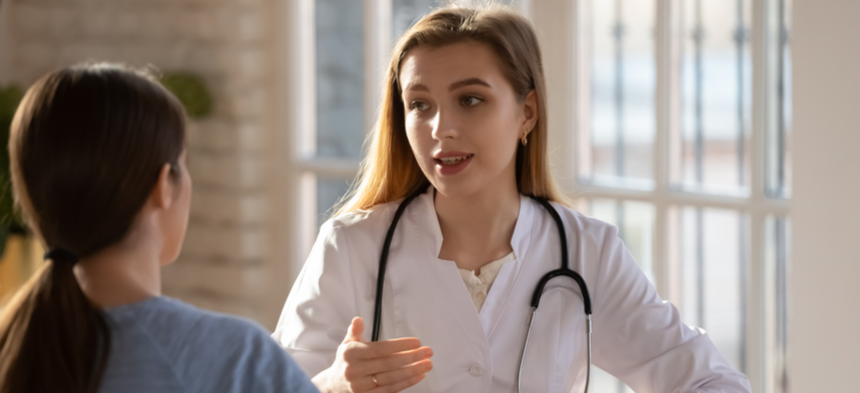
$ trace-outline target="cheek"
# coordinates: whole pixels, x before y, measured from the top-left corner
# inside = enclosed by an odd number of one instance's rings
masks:
[[[414,154],[420,163],[425,158],[431,155],[432,152],[428,151],[432,148],[432,140],[429,129],[425,125],[422,120],[411,116],[407,118],[405,123],[406,133],[409,144]]]

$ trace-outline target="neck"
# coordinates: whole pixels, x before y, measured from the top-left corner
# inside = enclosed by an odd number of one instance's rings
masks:
[[[495,189],[482,191],[477,194],[454,198],[445,196],[437,192],[435,199],[435,206],[443,238],[443,243],[439,258],[455,261],[460,269],[477,270],[482,266],[506,255],[512,251],[511,240],[519,214],[520,196],[515,185],[511,189],[501,190]]]
[[[123,243],[109,247],[83,259],[75,267],[75,275],[85,295],[93,302],[101,308],[105,308],[142,301],[161,294],[160,265],[157,253],[152,251],[158,248],[129,245]]]

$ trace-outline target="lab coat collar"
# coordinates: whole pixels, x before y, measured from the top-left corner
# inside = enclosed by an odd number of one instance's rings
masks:
[[[421,194],[418,198],[420,209],[416,209],[415,213],[417,218],[416,222],[422,222],[426,223],[426,227],[430,232],[428,237],[429,241],[426,244],[429,252],[433,258],[438,259],[443,241],[441,229],[435,209],[434,200],[434,187],[430,186],[425,193]],[[520,207],[518,216],[511,241],[511,245],[517,260],[523,259],[527,254],[531,240],[532,230],[535,218],[535,203],[528,197],[520,194]]]

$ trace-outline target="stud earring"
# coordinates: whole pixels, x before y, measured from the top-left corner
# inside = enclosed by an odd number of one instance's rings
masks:
[[[522,136],[521,141],[522,145],[525,146],[528,144],[527,133]]]

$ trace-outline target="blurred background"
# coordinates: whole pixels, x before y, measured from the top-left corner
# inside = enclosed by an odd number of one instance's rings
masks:
[[[555,175],[582,212],[617,225],[623,239],[663,298],[676,304],[687,324],[705,328],[716,345],[735,367],[749,375],[755,392],[800,392],[791,376],[810,364],[809,355],[829,346],[814,339],[804,318],[817,308],[813,295],[830,302],[827,280],[812,286],[792,286],[803,266],[835,276],[858,272],[856,246],[835,255],[838,265],[825,265],[818,253],[845,233],[860,235],[849,219],[860,219],[860,210],[850,202],[860,195],[852,181],[829,180],[835,171],[860,169],[859,159],[829,154],[841,146],[860,147],[855,113],[837,105],[830,126],[820,124],[822,98],[838,100],[828,89],[857,85],[857,71],[839,67],[860,62],[841,50],[838,41],[855,49],[860,30],[839,17],[859,7],[852,1],[826,0],[830,7],[805,5],[810,12],[796,17],[792,0],[504,0],[533,20],[541,41],[548,84],[549,126]],[[157,68],[191,113],[189,136],[190,167],[195,184],[190,227],[180,260],[164,269],[164,293],[204,308],[247,316],[273,329],[284,301],[322,223],[353,180],[364,151],[364,141],[376,118],[382,76],[395,41],[418,19],[445,0],[4,0],[0,1],[0,126],[8,139],[8,121],[24,89],[47,71],[85,60],[104,60]],[[2,200],[0,307],[41,262],[42,248],[13,217],[7,189]],[[808,57],[794,57],[795,34],[792,21],[805,16]],[[599,371],[593,392],[630,392],[623,383]],[[796,143],[793,104],[807,116],[807,143]],[[831,84],[821,82],[822,71],[812,58],[834,59]],[[809,106],[801,107],[794,95],[805,81]],[[833,372],[851,367],[834,354],[829,360],[841,366],[820,366]],[[805,168],[806,189],[794,180],[793,167]],[[805,73],[794,74],[793,60],[807,59]],[[793,238],[804,231],[825,237],[821,240]],[[839,308],[828,315],[841,317],[851,313]],[[848,317],[846,326],[858,326],[857,317]],[[846,343],[860,351],[857,338]],[[831,350],[846,345],[834,339]],[[811,256],[804,266],[800,253]]]

